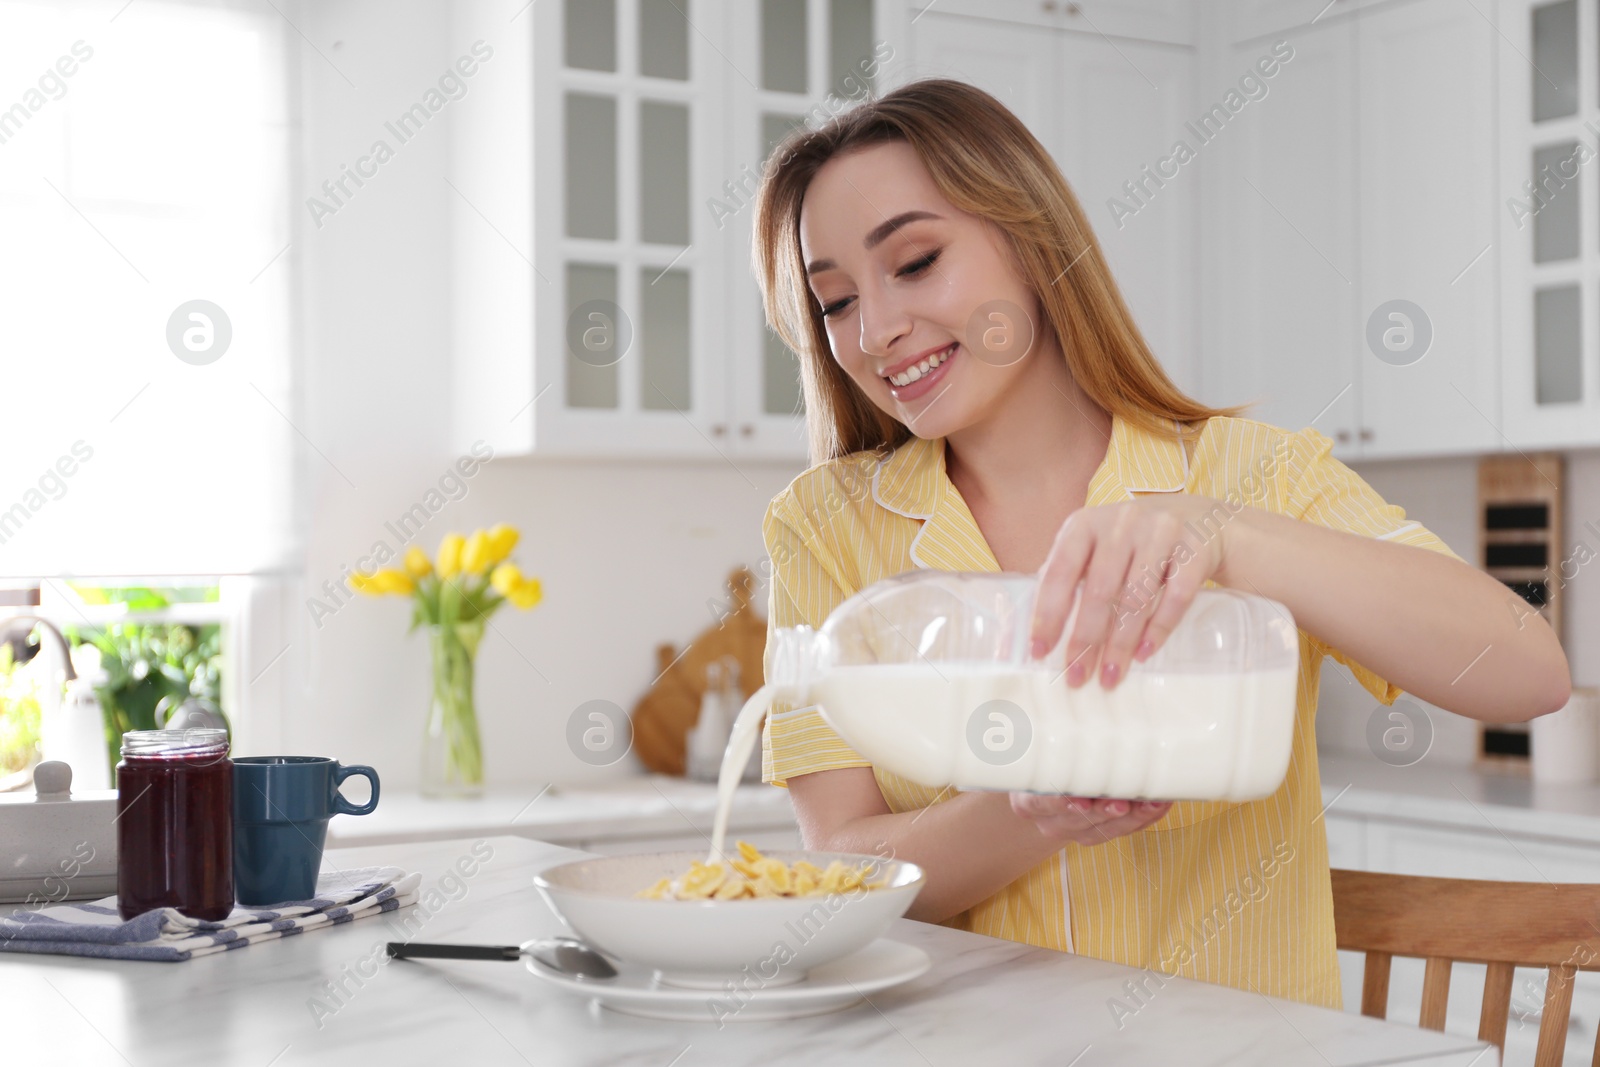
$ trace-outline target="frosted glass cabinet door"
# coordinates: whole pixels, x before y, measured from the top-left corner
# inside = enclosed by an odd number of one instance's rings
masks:
[[[565,98],[565,121],[566,141],[565,164],[566,235],[570,237],[615,240],[617,236],[617,104],[614,97],[581,93],[568,93]]]
[[[1593,73],[1600,68],[1600,6],[1589,0],[1503,0],[1499,6],[1501,202],[1498,254],[1502,257],[1500,367],[1505,447],[1549,449],[1600,445],[1600,248],[1600,172],[1596,165],[1592,130],[1600,126],[1600,96]],[[1513,62],[1506,52],[1523,54]]]
[[[566,266],[565,281],[569,309],[565,345],[567,355],[565,405],[575,409],[615,409],[618,405],[618,364],[631,347],[631,326],[616,313],[618,291],[617,270],[609,265],[570,263]]]
[[[724,169],[728,45],[721,4],[705,0],[555,0],[532,8],[535,152],[535,376],[541,399],[530,409],[534,450],[585,455],[662,455],[715,459],[726,447],[727,398],[721,384],[723,330],[719,317],[727,259],[714,218],[696,208],[697,191],[714,186]]]
[[[617,0],[564,0],[564,64],[570,68],[612,72],[617,69]]]
[[[1532,119],[1537,122],[1576,114],[1578,99],[1578,6],[1576,0],[1560,0],[1534,7],[1531,12],[1532,22],[1533,63],[1529,75],[1533,90]]]
[[[678,0],[639,0],[639,23],[640,73],[647,76],[673,79],[683,81],[689,79],[689,25]]]
[[[752,0],[727,6],[734,46],[730,53],[738,89],[730,100],[730,153],[726,179],[705,204],[725,238],[730,265],[725,379],[729,416],[726,431],[734,453],[752,457],[805,458],[807,454],[798,358],[767,328],[759,287],[748,267],[755,199],[763,164],[774,149],[796,126],[816,126],[869,94],[878,81],[884,59],[892,54],[876,32],[878,6],[871,0]]]
[[[1581,292],[1577,285],[1564,285],[1537,290],[1534,295],[1534,337],[1535,401],[1540,404],[1569,404],[1582,400],[1581,325]]]

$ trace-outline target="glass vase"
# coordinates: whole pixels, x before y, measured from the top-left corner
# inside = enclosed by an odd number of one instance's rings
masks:
[[[432,700],[423,742],[420,792],[427,797],[476,797],[483,793],[482,749],[474,699],[475,656],[483,633],[482,622],[428,626],[432,671]]]

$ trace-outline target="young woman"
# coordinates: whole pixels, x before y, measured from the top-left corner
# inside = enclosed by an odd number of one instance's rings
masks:
[[[807,848],[893,854],[923,866],[928,878],[910,917],[1327,1006],[1342,1005],[1314,729],[1321,658],[1331,654],[1385,705],[1405,691],[1458,714],[1493,722],[1520,722],[1563,706],[1571,690],[1565,655],[1547,625],[1497,582],[1469,565],[1330,454],[1331,439],[1309,427],[1294,433],[1200,404],[1177,390],[1140,336],[1074,195],[1048,153],[1013,114],[987,93],[956,81],[911,83],[812,130],[797,130],[769,159],[759,199],[754,254],[769,321],[800,358],[813,465],[770,503],[763,529],[773,563],[770,626],[817,625],[850,593],[910,568],[1039,573],[1043,587],[1033,626],[1035,650],[1055,648],[1080,580],[1084,602],[1065,647],[1068,686],[1117,684],[1129,663],[1158,649],[1200,587],[1215,584],[1257,593],[1286,604],[1300,627],[1301,670],[1291,766],[1277,793],[1254,803],[1163,803],[927,789],[869,765],[810,708],[774,707],[764,741],[764,780],[789,787]]]

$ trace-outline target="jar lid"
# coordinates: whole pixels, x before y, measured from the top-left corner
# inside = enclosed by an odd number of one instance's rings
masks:
[[[197,727],[186,729],[160,730],[135,730],[124,732],[120,752],[125,756],[180,756],[210,754],[227,748],[227,731],[223,729]]]

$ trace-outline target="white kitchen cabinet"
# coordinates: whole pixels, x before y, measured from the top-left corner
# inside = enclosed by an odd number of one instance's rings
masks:
[[[1346,18],[1361,10],[1397,0],[1231,0],[1227,21],[1228,39],[1235,43],[1257,38],[1298,34],[1314,26],[1319,26]]]
[[[1600,99],[1595,75],[1600,66],[1600,14],[1591,2],[1500,0],[1500,121],[1503,145],[1498,229],[1504,268],[1502,350],[1505,435],[1521,449],[1600,445],[1600,245],[1595,220],[1600,217],[1596,131],[1600,129]]]
[[[570,1],[538,5],[531,11],[534,37],[533,95],[541,158],[535,183],[534,257],[540,276],[535,286],[533,356],[540,399],[524,411],[534,451],[592,454],[640,451],[692,456],[714,452],[714,427],[727,416],[721,390],[723,339],[718,312],[728,259],[720,254],[715,225],[691,191],[713,187],[723,163],[721,136],[725,65],[719,57],[722,19],[708,19],[704,2],[677,7],[652,0]]]
[[[1054,150],[1097,235],[1111,271],[1148,345],[1181,389],[1194,390],[1200,383],[1196,311],[1198,259],[1199,176],[1188,166],[1167,163],[1171,178],[1157,172],[1190,118],[1195,94],[1196,57],[1191,49],[1133,41],[1112,42],[1096,37],[1067,33],[1061,40],[1058,142]],[[1073,106],[1072,101],[1105,101],[1096,107]]]
[[[912,14],[919,21],[936,10],[943,15],[957,15],[1088,34],[1187,45],[1195,44],[1196,6],[1192,0],[990,0],[939,0],[936,7],[925,0],[911,0]]]
[[[871,88],[885,53],[886,0],[552,0],[538,5],[498,44],[494,70],[499,77],[457,131],[450,175],[456,210],[455,423],[463,447],[483,437],[500,453],[707,459],[807,457],[796,360],[766,332],[750,264],[750,225],[761,166],[773,137],[802,115],[815,122]]]
[[[987,19],[971,15],[990,6],[968,4],[926,9],[910,26],[915,77],[951,76],[984,88],[1017,114],[1055,158],[1094,229],[1119,286],[1152,351],[1183,388],[1197,387],[1196,300],[1198,176],[1181,169],[1170,179],[1152,182],[1143,171],[1171,152],[1172,139],[1181,132],[1194,96],[1195,55],[1192,48],[1075,31],[1064,14],[1027,25],[1016,7],[998,5]],[[1151,18],[1164,4],[1141,5]],[[1188,15],[1169,11],[1180,22]],[[1087,4],[1086,17],[1098,19]]]
[[[915,78],[949,77],[973,84],[992,94],[1017,116],[1053,155],[1059,153],[1059,132],[1062,109],[1062,73],[1059,60],[1059,34],[1047,28],[1023,26],[998,19],[984,19],[948,12],[941,6],[927,10],[911,24],[912,72]]]
[[[1366,458],[1498,451],[1503,445],[1499,432],[1498,296],[1497,201],[1494,72],[1497,39],[1490,21],[1458,0],[1409,0],[1366,8],[1357,15],[1359,224],[1357,388],[1359,392],[1358,454]],[[1385,316],[1380,310],[1399,299],[1420,307],[1421,319],[1396,310]],[[1372,337],[1375,328],[1395,340],[1397,352]],[[1432,333],[1426,351],[1418,358],[1423,329]]]
[[[1257,401],[1251,416],[1292,429],[1313,425],[1333,438],[1340,458],[1370,458],[1492,451],[1499,448],[1498,265],[1493,221],[1497,200],[1493,28],[1474,8],[1447,0],[1398,0],[1337,8],[1287,36],[1294,55],[1269,83],[1270,93],[1238,114],[1217,144],[1215,255],[1206,290],[1218,312],[1202,368],[1203,398],[1216,405]],[[1247,70],[1277,42],[1254,37],[1229,46],[1230,60],[1219,74]],[[1246,5],[1244,9],[1281,15],[1291,4]]]
[[[1330,867],[1357,870],[1368,870],[1366,855],[1366,820],[1361,817],[1345,817],[1329,812],[1324,816]]]
[[[886,6],[870,0],[764,0],[760,3],[732,2],[725,7],[729,76],[725,139],[729,151],[725,178],[715,183],[696,210],[714,217],[731,270],[720,309],[725,335],[721,348],[729,354],[723,377],[727,418],[713,425],[713,434],[727,433],[734,454],[763,457],[803,457],[807,455],[797,357],[766,326],[760,290],[750,265],[754,214],[753,200],[762,164],[777,143],[799,124],[817,126],[884,84],[886,68],[905,48],[895,44]]]
[[[1367,830],[1369,869],[1401,874],[1512,881],[1600,882],[1600,848],[1530,838],[1523,834],[1500,834],[1487,820],[1483,832],[1468,832],[1420,824],[1369,820]]]
[[[1288,58],[1268,82],[1269,94],[1241,109],[1200,151],[1216,180],[1206,193],[1217,221],[1206,230],[1213,245],[1203,298],[1215,314],[1201,372],[1203,399],[1212,404],[1254,403],[1248,416],[1291,429],[1312,425],[1336,440],[1336,454],[1351,452],[1359,419],[1356,356],[1359,342],[1356,87],[1354,22],[1341,18],[1295,35]],[[1221,74],[1230,88],[1236,76],[1272,54],[1273,43],[1256,41],[1230,46]]]

